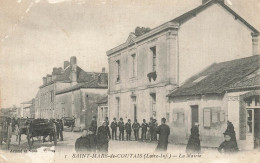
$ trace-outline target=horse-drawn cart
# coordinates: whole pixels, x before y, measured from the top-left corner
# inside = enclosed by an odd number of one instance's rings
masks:
[[[63,124],[63,126],[71,127],[71,131],[73,131],[73,129],[75,126],[75,118],[69,117],[64,117],[62,118]]]
[[[57,133],[56,126],[54,122],[54,121],[49,120],[45,119],[35,119],[31,121],[31,122],[27,127],[27,138],[29,149],[33,144],[33,137],[43,136],[43,139],[45,139],[45,137],[50,136],[50,141],[54,140],[54,144],[56,147],[57,143]]]
[[[11,125],[11,118],[9,117],[4,116],[0,116],[0,144],[2,145],[3,140],[7,145],[8,150],[9,149],[11,140],[11,134],[12,130]]]

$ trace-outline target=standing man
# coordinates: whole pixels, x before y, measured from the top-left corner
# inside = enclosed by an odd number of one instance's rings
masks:
[[[120,121],[118,122],[119,132],[119,140],[125,141],[124,140],[124,129],[125,129],[124,125],[123,118],[120,118]]]
[[[107,124],[107,127],[109,125],[109,121],[108,117],[105,117],[105,120]]]
[[[91,127],[93,132],[94,132],[95,135],[96,133],[97,127],[97,123],[96,116],[93,116],[90,127]]]
[[[156,133],[159,134],[159,139],[158,144],[156,148],[156,151],[166,152],[167,151],[168,141],[168,137],[170,133],[170,129],[168,125],[165,124],[166,120],[167,119],[163,118],[161,120],[161,125],[156,129]]]
[[[132,130],[131,125],[131,121],[129,118],[128,121],[125,125],[126,133],[126,137],[127,141],[131,141],[131,134]]]
[[[150,118],[149,127],[150,137],[150,141],[153,141],[154,139],[154,128],[153,117]]]
[[[156,131],[158,126],[157,120],[155,119],[153,119],[154,132],[153,135],[154,141],[157,141],[157,135]]]
[[[115,140],[113,139],[117,140],[117,127],[118,125],[116,121],[116,118],[112,119],[115,120],[111,123],[112,135],[112,140]]]
[[[143,119],[143,122],[141,126],[142,130],[141,140],[142,142],[144,138],[146,141],[146,136],[148,124],[147,124],[145,119]]]
[[[63,141],[63,128],[64,130],[62,119],[58,119],[58,121],[59,131],[57,128],[58,133],[58,137],[60,137],[60,140]]]
[[[97,139],[98,143],[97,147],[99,152],[102,153],[107,153],[108,151],[108,145],[109,139],[111,139],[110,131],[106,121],[105,121],[101,124],[103,125],[98,128]]]
[[[139,131],[140,125],[137,121],[137,120],[136,118],[132,126],[132,127],[134,131],[135,139],[135,141],[138,141],[139,137]]]

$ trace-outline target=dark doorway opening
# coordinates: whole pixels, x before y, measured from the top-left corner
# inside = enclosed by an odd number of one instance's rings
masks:
[[[199,121],[199,114],[198,105],[192,105],[191,108],[191,125],[194,126],[196,122],[197,124]]]

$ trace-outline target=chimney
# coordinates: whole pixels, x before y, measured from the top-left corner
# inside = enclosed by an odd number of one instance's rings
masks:
[[[47,83],[51,82],[52,80],[52,76],[48,74],[47,77]]]
[[[105,73],[105,67],[102,67],[102,73]]]
[[[52,76],[52,80],[56,80],[56,78],[58,74],[58,68],[56,67],[53,68]]]
[[[76,65],[77,64],[77,60],[76,56],[72,56],[70,59],[70,64],[72,65]]]
[[[43,79],[43,84],[44,86],[47,82],[47,78],[45,77],[41,78]]]
[[[257,33],[253,33],[251,34],[252,38],[252,54],[254,55],[258,55],[259,51],[258,53],[258,38],[259,34]]]
[[[108,83],[107,74],[105,73],[101,73],[100,75],[99,73],[98,79],[98,83],[102,85],[107,85]]]
[[[77,60],[75,56],[72,56],[70,59],[70,63],[72,67],[71,76],[70,77],[72,84],[72,85],[77,84]]]
[[[69,61],[64,61],[64,69],[65,69],[70,65]]]

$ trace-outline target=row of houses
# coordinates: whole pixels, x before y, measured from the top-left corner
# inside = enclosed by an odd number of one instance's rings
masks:
[[[223,140],[223,133],[226,128],[227,121],[231,121],[234,125],[238,140],[239,149],[251,149],[257,147],[260,133],[260,109],[259,98],[260,92],[258,40],[259,31],[224,3],[224,0],[203,0],[201,5],[153,29],[139,27],[139,31],[131,32],[125,42],[107,51],[109,74],[105,73],[103,68],[101,73],[86,72],[77,65],[76,57],[71,57],[70,62],[64,61],[64,68],[53,68],[53,72],[43,77],[43,82],[35,98],[22,109],[35,108],[29,113],[36,118],[48,118],[75,117],[77,126],[88,126],[92,116],[97,115],[99,123],[107,116],[111,122],[114,118],[132,119],[136,119],[140,122],[144,119],[148,120],[152,117],[159,120],[164,116],[171,129],[170,142],[186,144],[190,133],[190,129],[195,123],[199,123],[201,142],[202,146],[217,147]]]
[[[38,91],[36,95],[32,100],[25,102],[21,103],[22,107],[22,111],[21,116],[31,118],[45,118],[49,119],[54,118],[70,117],[74,117],[76,121],[76,127],[87,127],[90,123],[93,116],[97,116],[97,104],[99,100],[103,99],[107,95],[108,83],[108,75],[105,71],[105,68],[102,68],[102,72],[87,72],[80,68],[77,64],[77,58],[74,56],[70,58],[70,61],[64,61],[63,67],[54,67],[52,73],[47,75],[42,78],[43,82]]]
[[[228,120],[233,123],[237,134],[240,149],[251,149],[257,146],[260,139],[260,118],[259,113],[260,109],[259,100],[260,90],[258,41],[259,31],[229,7],[225,4],[224,0],[203,0],[201,5],[155,28],[142,33],[142,36],[132,32],[125,42],[113,48],[107,52],[109,67],[108,113],[111,122],[114,117],[127,119],[137,119],[139,123],[144,119],[149,120],[151,116],[160,122],[161,117],[165,117],[171,129],[170,141],[176,143],[186,144],[190,133],[190,129],[194,123],[200,123],[201,146],[216,147],[223,141],[223,133],[226,129]]]

